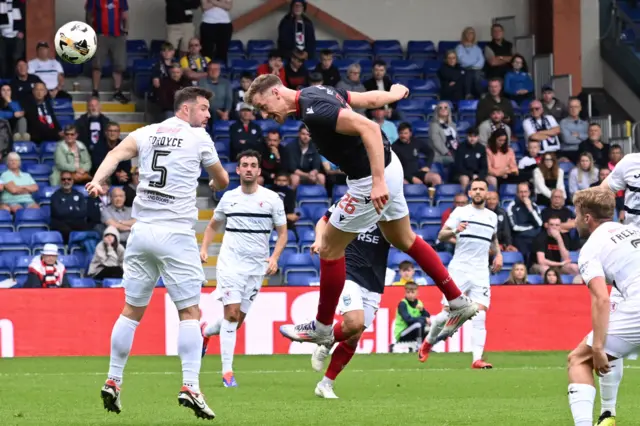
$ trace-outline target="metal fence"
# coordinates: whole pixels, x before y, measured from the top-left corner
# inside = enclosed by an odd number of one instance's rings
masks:
[[[553,54],[548,54],[544,55],[536,55],[533,59],[533,67],[532,65],[534,84],[536,92],[536,98],[540,98],[542,86],[549,83],[551,78],[553,74]]]
[[[555,75],[551,76],[550,81],[555,93],[556,97],[562,101],[563,103],[567,103],[569,98],[572,96],[572,74],[564,74],[562,75]]]
[[[607,116],[602,116],[590,117],[589,121],[592,123],[596,123],[599,124],[602,130],[602,136],[601,138],[603,143],[609,143],[609,141],[612,137],[612,119],[611,114]]]
[[[525,36],[515,37],[513,42],[514,46],[513,52],[521,54],[524,58],[531,71],[533,64],[533,60],[535,56],[536,49],[535,42],[535,37],[536,36],[532,35]]]
[[[617,138],[612,138],[609,140],[609,144],[611,145],[615,144],[620,145],[625,155],[633,152],[633,139],[630,137],[619,137]]]
[[[505,16],[501,17],[497,17],[493,18],[493,24],[500,24],[504,29],[504,39],[509,40],[507,41],[513,42],[517,35],[517,29],[515,20],[515,16]]]

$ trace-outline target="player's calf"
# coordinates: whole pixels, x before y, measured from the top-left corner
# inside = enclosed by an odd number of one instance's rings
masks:
[[[594,386],[592,352],[590,347],[584,341],[568,355],[568,374],[569,378],[568,395],[569,403],[573,418],[576,426],[591,426],[593,423],[593,407],[596,394],[596,390]]]

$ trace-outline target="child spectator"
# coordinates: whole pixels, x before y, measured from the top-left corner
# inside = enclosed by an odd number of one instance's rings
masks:
[[[175,65],[180,65],[175,56],[175,47],[170,43],[166,42],[162,44],[159,60],[153,65],[151,70],[152,84],[155,89],[159,89],[162,79],[170,77],[170,69]]]
[[[30,136],[27,132],[27,124],[24,112],[20,104],[12,98],[12,90],[10,84],[2,84],[0,88],[0,118],[9,121],[12,129],[14,140],[30,140]]]
[[[534,83],[532,78],[528,71],[528,68],[525,60],[523,56],[519,54],[515,54],[511,61],[511,70],[505,75],[505,84],[504,89],[506,94],[512,99],[519,103],[527,99],[533,99],[534,95]]]
[[[282,53],[278,50],[274,49],[269,52],[268,58],[268,62],[260,65],[257,69],[257,75],[272,74],[278,76],[282,83],[286,86],[286,79],[283,58]]]
[[[535,140],[529,140],[527,144],[527,155],[523,156],[518,163],[519,174],[521,181],[525,182],[529,182],[533,180],[534,172],[538,167],[538,164],[540,160],[539,151],[540,153],[540,142]]]
[[[240,77],[240,88],[234,89],[232,97],[232,102],[234,113],[231,118],[237,120],[240,116],[240,109],[244,101],[244,96],[246,92],[249,88],[253,80],[252,74],[248,72],[243,72]]]
[[[321,61],[316,66],[314,70],[322,75],[322,84],[326,86],[330,86],[335,87],[341,79],[340,73],[336,66],[333,63],[333,53],[329,50],[322,50],[320,57]]]
[[[405,343],[415,344],[416,349],[422,343],[423,339],[426,334],[431,323],[429,312],[424,308],[424,304],[418,298],[418,285],[414,282],[410,281],[405,284],[405,297],[400,301],[396,315],[394,333],[396,344]]]
[[[113,226],[108,226],[105,230],[103,236],[103,240],[97,244],[95,252],[88,269],[88,275],[96,279],[115,278],[122,278],[123,274],[123,266],[125,249],[119,242],[119,231]]]
[[[415,269],[413,264],[409,261],[402,261],[399,265],[400,280],[393,283],[392,286],[405,286],[409,282],[413,282],[420,285],[427,285],[426,280],[422,277],[415,277]]]
[[[510,284],[514,285],[529,284],[528,281],[527,270],[525,264],[519,262],[514,264],[510,272],[509,276],[507,280],[504,284]]]
[[[35,256],[32,260],[29,266],[27,279],[23,288],[53,288],[70,287],[66,273],[66,268],[58,259],[58,247],[54,244],[44,244],[43,250],[40,255]]]
[[[300,89],[309,85],[309,72],[304,63],[305,59],[302,52],[295,51],[291,56],[289,62],[285,67],[285,78],[287,87],[294,89]]]

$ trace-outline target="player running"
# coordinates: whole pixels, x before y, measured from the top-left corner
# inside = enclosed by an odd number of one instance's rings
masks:
[[[223,382],[224,387],[238,387],[233,371],[233,358],[236,341],[236,331],[242,324],[262,285],[265,273],[271,275],[278,271],[278,260],[287,242],[287,225],[283,202],[277,193],[258,185],[257,180],[261,173],[261,156],[257,151],[247,150],[238,155],[238,164],[236,169],[241,184],[238,188],[225,192],[215,209],[214,214],[205,231],[200,253],[201,262],[206,262],[208,255],[208,248],[213,240],[215,233],[226,220],[226,227],[220,252],[216,265],[217,281],[216,293],[224,305],[224,318],[210,325],[202,323],[202,331],[204,339],[202,357],[206,352],[209,338],[214,335],[220,335]],[[274,226],[278,235],[273,253],[269,257],[269,239]]]
[[[347,174],[348,190],[333,211],[324,231],[320,250],[320,291],[318,312],[315,320],[297,325],[285,325],[280,328],[281,333],[292,340],[329,344],[333,341],[343,341],[348,338],[339,327],[332,327],[335,311],[346,280],[345,249],[354,238],[377,223],[388,241],[414,258],[423,270],[432,277],[449,302],[452,310],[451,317],[441,332],[443,338],[452,334],[467,320],[477,313],[478,307],[460,292],[434,250],[411,230],[407,205],[403,192],[403,170],[400,161],[390,148],[390,144],[377,124],[354,112],[351,108],[374,108],[398,101],[408,95],[408,89],[404,85],[394,84],[389,91],[375,91],[356,93],[324,86],[314,86],[297,91],[284,87],[278,76],[263,75],[255,78],[244,99],[282,123],[292,112],[304,122],[321,154]]]
[[[498,272],[502,267],[503,261],[497,238],[497,215],[485,207],[488,191],[487,182],[481,179],[473,179],[468,194],[473,203],[454,209],[438,236],[438,241],[448,241],[455,238],[456,244],[454,255],[448,266],[449,271],[454,280],[461,285],[461,291],[479,306],[479,314],[472,319],[472,331],[471,338],[473,358],[472,369],[491,369],[492,365],[483,360],[484,347],[487,335],[486,326],[486,316],[490,303],[490,274],[488,263],[490,253],[495,255],[491,268],[492,273]],[[450,317],[447,300],[443,299],[444,309],[432,319],[432,324],[427,337],[423,342],[419,351],[419,361],[425,362],[433,345],[439,341],[440,332]]]
[[[135,331],[143,316],[160,275],[169,295],[177,308],[179,317],[178,353],[182,363],[183,383],[178,395],[178,404],[192,409],[197,417],[211,420],[216,416],[207,405],[199,387],[199,375],[201,364],[202,337],[199,322],[199,304],[201,287],[205,279],[194,232],[192,228],[197,219],[196,190],[202,165],[211,177],[210,186],[216,190],[224,189],[229,183],[229,176],[220,163],[214,144],[204,128],[210,116],[209,107],[210,91],[195,87],[189,87],[175,93],[175,116],[160,123],[146,126],[131,133],[109,153],[86,188],[90,195],[94,197],[105,194],[101,183],[111,176],[119,163],[138,156],[140,179],[131,215],[137,220],[132,228],[125,253],[123,285],[125,289],[125,305],[112,330],[110,365],[107,379],[101,392],[105,410],[121,413],[120,391],[125,367],[133,342]]]
[[[333,384],[337,376],[347,365],[355,353],[358,343],[363,331],[372,324],[380,303],[381,296],[384,291],[387,261],[390,245],[384,238],[378,226],[374,225],[369,229],[359,235],[346,247],[346,280],[340,299],[338,308],[343,318],[336,325],[347,338],[338,344],[332,355],[330,364],[322,380],[316,385],[315,393],[318,397],[330,399],[339,398],[334,394]],[[322,245],[322,239],[328,221],[336,206],[332,206],[316,224],[316,238],[311,248],[312,254],[318,254]],[[317,345],[311,359],[312,368],[319,373],[324,367],[324,362],[329,354],[331,346]]]
[[[620,359],[636,352],[640,346],[640,269],[640,230],[632,226],[613,222],[615,195],[610,191],[599,188],[590,188],[576,193],[573,200],[576,210],[576,227],[581,238],[589,238],[581,250],[578,262],[581,276],[589,288],[591,298],[593,331],[570,353],[568,360],[568,373],[569,377],[568,398],[575,425],[580,426],[593,425],[593,408],[596,391],[594,386],[593,369],[600,376],[611,372],[610,362]],[[622,301],[611,306],[606,283],[610,283],[622,294]],[[602,415],[597,424],[604,425],[615,425],[615,417]]]

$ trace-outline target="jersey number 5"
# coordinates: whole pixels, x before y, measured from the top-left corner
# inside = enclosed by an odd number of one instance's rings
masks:
[[[167,171],[166,167],[158,165],[158,159],[162,157],[168,156],[172,151],[154,151],[153,156],[151,167],[152,170],[160,173],[160,179],[157,181],[150,181],[148,186],[155,188],[163,188],[166,184],[167,175]]]

